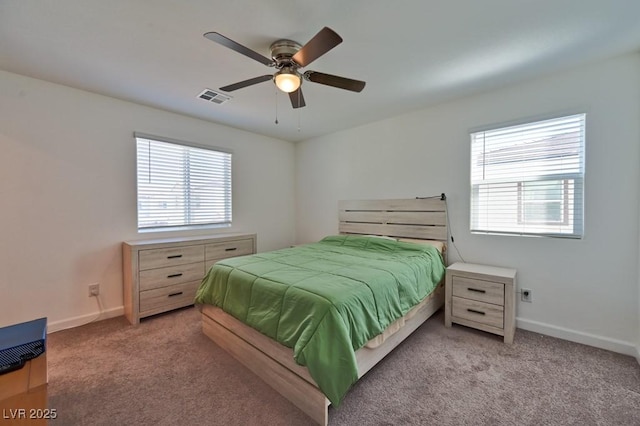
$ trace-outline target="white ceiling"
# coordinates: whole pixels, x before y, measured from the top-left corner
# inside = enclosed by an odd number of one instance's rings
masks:
[[[362,124],[577,65],[640,49],[640,0],[287,0],[0,0],[0,69],[216,122],[289,141],[297,141]],[[196,98],[205,87],[213,89],[274,71],[261,64],[202,37],[205,32],[216,31],[268,57],[270,43],[283,37],[304,44],[326,25],[342,36],[344,42],[305,68],[366,81],[368,86],[359,94],[309,82],[302,84],[307,107],[292,110],[287,94],[278,94],[270,81],[232,92],[233,99],[219,106]]]

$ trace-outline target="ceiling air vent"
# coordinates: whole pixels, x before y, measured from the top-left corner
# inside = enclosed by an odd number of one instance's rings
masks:
[[[210,89],[206,89],[197,96],[201,99],[217,104],[221,104],[231,99],[231,97],[217,92]]]

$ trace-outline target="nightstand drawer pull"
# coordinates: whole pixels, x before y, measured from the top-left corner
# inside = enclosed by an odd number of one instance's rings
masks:
[[[467,311],[473,313],[482,315],[486,315],[486,313],[484,312],[472,309],[469,309],[468,307]]]
[[[486,290],[471,288],[467,288],[468,291],[470,291],[484,294],[485,292],[486,294]]]
[[[169,294],[168,297],[172,297],[181,295],[184,293],[181,291],[179,292],[177,292]]]
[[[234,247],[232,248],[226,248],[225,250],[226,252],[238,250],[236,249],[238,248]]]
[[[179,277],[183,275],[183,273],[179,273],[175,274],[167,275],[167,278],[172,278]]]
[[[182,257],[182,254],[178,255],[175,255],[167,256],[167,259],[171,259],[180,258]]]

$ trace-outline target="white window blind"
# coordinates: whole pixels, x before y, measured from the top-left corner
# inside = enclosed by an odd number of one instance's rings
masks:
[[[480,132],[471,133],[471,231],[475,233],[491,233],[581,238],[583,233],[584,155],[585,147],[585,113]]]
[[[137,147],[138,230],[158,228],[214,225],[229,226],[232,220],[231,179],[232,154],[227,152],[197,147],[168,140],[161,140],[135,133]]]

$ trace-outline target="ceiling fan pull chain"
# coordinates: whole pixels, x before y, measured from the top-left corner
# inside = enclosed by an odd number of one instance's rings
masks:
[[[275,93],[275,123],[276,125],[279,124],[278,119],[278,98],[277,100],[278,95],[278,91],[276,88]]]
[[[297,131],[300,132],[300,125],[301,115],[300,108],[298,108],[298,126]],[[301,90],[298,90],[298,105],[301,105]]]

